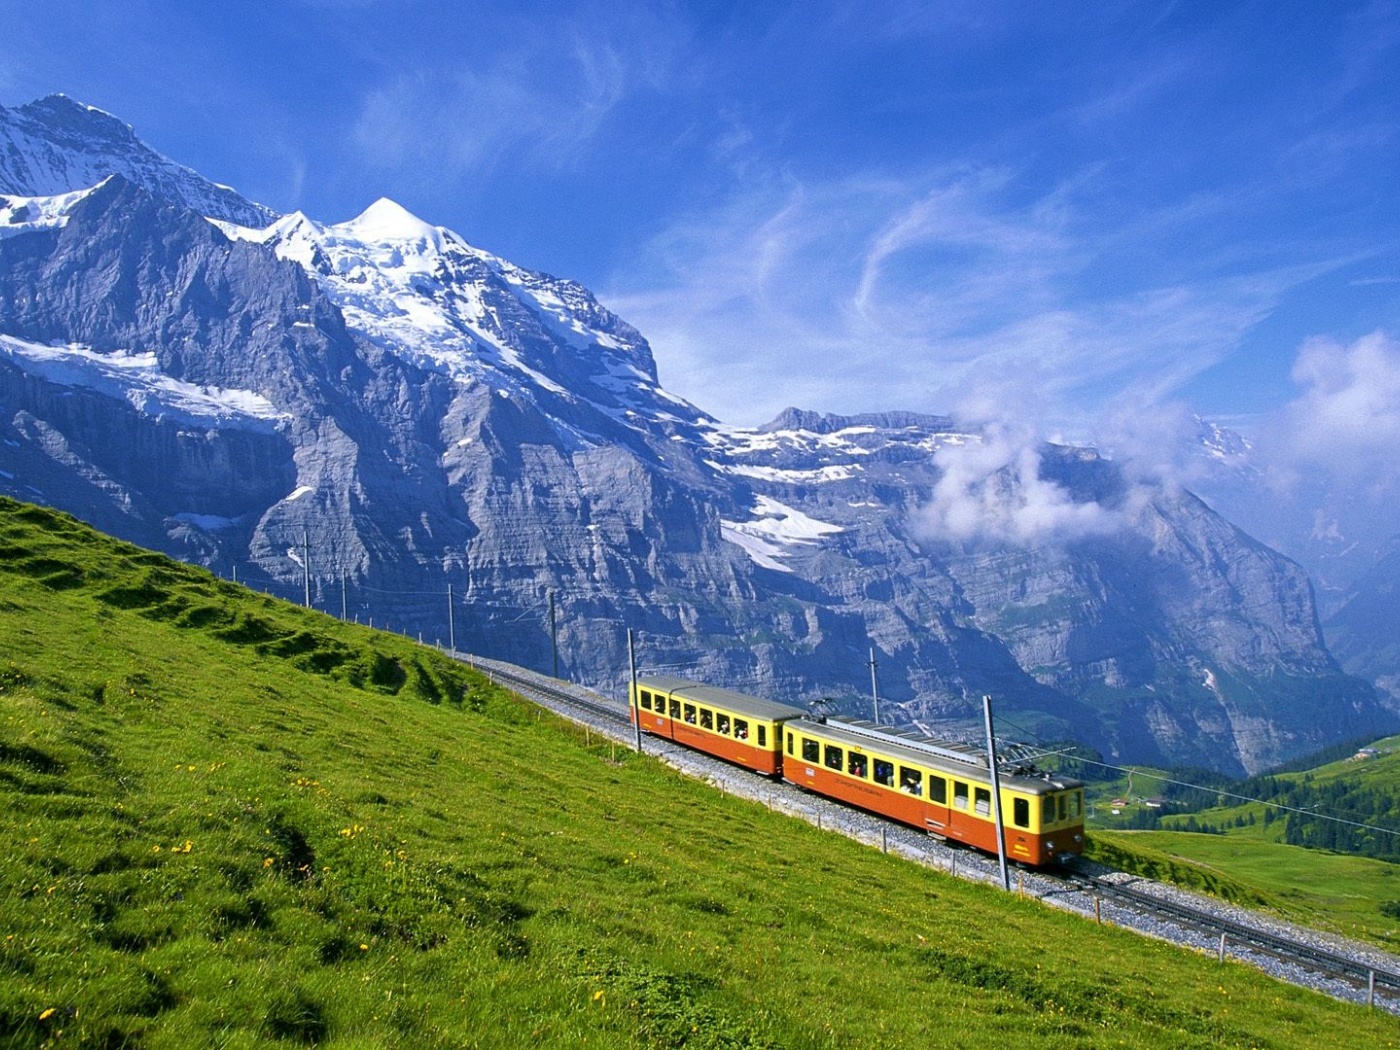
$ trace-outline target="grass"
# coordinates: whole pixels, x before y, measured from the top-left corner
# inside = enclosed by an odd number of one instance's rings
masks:
[[[1261,826],[1217,835],[1166,831],[1094,832],[1092,856],[1122,869],[1171,881],[1251,907],[1264,908],[1304,924],[1370,942],[1400,952],[1400,920],[1380,910],[1386,902],[1400,899],[1400,866],[1373,859],[1307,849],[1266,840],[1263,835],[1273,833]]]
[[[1400,866],[1379,859],[1285,844],[1283,815],[1268,823],[1264,806],[1258,803],[1224,805],[1193,812],[1190,817],[1219,829],[1219,834],[1191,833],[1172,828],[1184,822],[1185,816],[1167,816],[1160,830],[1132,831],[1113,827],[1128,819],[1107,817],[1108,799],[1135,795],[1127,779],[1093,786],[1099,819],[1091,822],[1089,856],[1121,869],[1174,883],[1247,906],[1265,909],[1305,925],[1359,939],[1393,951],[1400,951]],[[1380,757],[1363,761],[1347,758],[1306,771],[1277,774],[1279,782],[1308,780],[1318,787],[1337,780],[1358,780],[1370,787],[1400,793],[1400,736],[1375,742]],[[1151,791],[1156,786],[1151,776],[1138,774],[1139,792]]]
[[[585,743],[580,733],[426,648],[276,602],[97,534],[61,515],[0,500],[0,895],[0,1039],[5,1046],[696,1047],[962,1046],[975,1041],[1073,1047],[1395,1046],[1395,1019],[1275,982],[1259,974],[939,875],[708,789],[648,759]]]

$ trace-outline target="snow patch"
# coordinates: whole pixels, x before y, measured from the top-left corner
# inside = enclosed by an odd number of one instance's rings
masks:
[[[252,391],[190,384],[162,373],[155,353],[133,354],[120,351],[108,354],[99,353],[79,344],[48,346],[0,335],[0,354],[28,373],[57,384],[88,389],[127,402],[144,415],[202,427],[275,431],[290,417],[278,411],[270,400]]]
[[[722,538],[743,548],[754,562],[762,567],[787,572],[793,571],[778,559],[796,553],[796,548],[818,543],[826,536],[844,531],[843,527],[817,520],[768,496],[758,495],[754,507],[755,519],[745,522],[720,521]]]
[[[226,517],[188,512],[182,512],[174,515],[175,520],[194,526],[204,531],[212,532],[230,528],[237,524],[234,520]]]
[[[92,188],[58,195],[29,197],[9,195],[0,195],[0,239],[33,230],[59,228],[66,225],[72,207],[92,192]]]

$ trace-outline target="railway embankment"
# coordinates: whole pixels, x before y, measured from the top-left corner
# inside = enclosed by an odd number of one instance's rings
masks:
[[[1102,923],[1110,924],[1206,954],[1246,963],[1280,980],[1400,1015],[1400,958],[1368,945],[1165,883],[1117,871],[1081,858],[1061,871],[1012,870],[1008,892]],[[642,738],[643,749],[674,768],[723,792],[755,801],[768,808],[960,879],[996,886],[1002,882],[996,859],[806,792],[791,784],[771,780],[694,750],[649,735]],[[531,699],[623,746],[636,746],[624,701],[505,662],[466,656],[468,660]]]

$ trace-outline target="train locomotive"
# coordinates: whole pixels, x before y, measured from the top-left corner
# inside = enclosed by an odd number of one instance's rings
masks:
[[[688,680],[663,676],[639,677],[628,708],[642,731],[698,749],[763,774],[986,852],[997,852],[991,778],[986,751],[856,719],[834,716],[815,719],[799,708]],[[1084,841],[1084,786],[1081,781],[1020,767],[1003,767],[998,771],[1006,857],[1028,866],[1045,866],[1082,852]]]

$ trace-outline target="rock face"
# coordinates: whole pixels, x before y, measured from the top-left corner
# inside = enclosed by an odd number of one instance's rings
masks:
[[[1393,708],[1400,709],[1400,533],[1390,542],[1373,568],[1352,586],[1337,611],[1327,618],[1326,629],[1338,657],[1347,671],[1375,682]]]
[[[968,723],[991,692],[1014,735],[1081,739],[1126,760],[1204,763],[1239,772],[1395,723],[1366,684],[1342,674],[1321,642],[1308,581],[1297,566],[1242,534],[1186,492],[1129,485],[1115,466],[1086,450],[1042,447],[987,461],[996,440],[938,417],[891,413],[846,419],[793,410],[759,430],[727,427],[661,388],[647,341],[576,284],[514,266],[381,200],[352,222],[327,227],[298,214],[279,218],[146,151],[115,118],[52,98],[1,114],[5,134],[29,136],[0,173],[0,388],[0,490],[65,508],[112,532],[298,598],[307,579],[318,607],[543,668],[620,690],[633,630],[641,666],[867,713],[873,648],[884,720]]]

